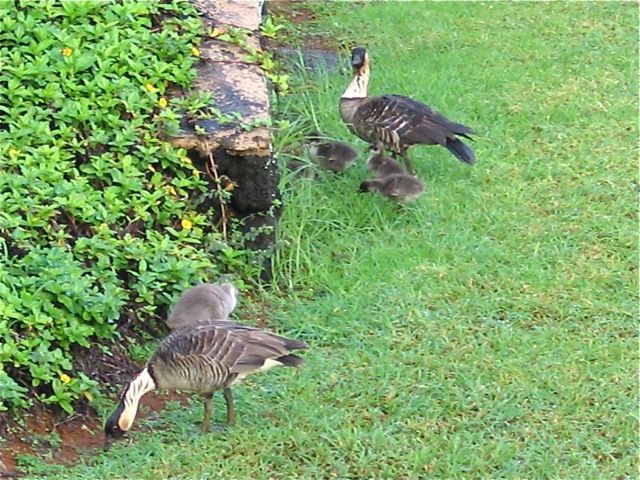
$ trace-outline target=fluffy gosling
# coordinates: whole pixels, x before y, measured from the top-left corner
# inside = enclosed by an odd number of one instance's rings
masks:
[[[376,177],[380,178],[395,174],[405,174],[406,172],[402,164],[390,157],[384,155],[384,147],[381,142],[377,142],[368,149],[372,153],[365,163],[367,167]]]
[[[203,284],[192,287],[182,293],[177,303],[171,311],[167,319],[166,324],[170,329],[175,330],[186,326],[213,319],[218,320],[226,320],[236,307],[239,294],[238,288],[234,285],[230,283],[224,283],[220,285],[208,284]]]
[[[337,173],[344,171],[352,165],[359,156],[359,151],[347,143],[340,141],[327,141],[313,135],[309,140],[309,156],[311,160],[325,170]]]
[[[377,192],[383,196],[404,204],[411,202],[418,198],[425,191],[425,186],[420,180],[413,176],[408,174],[394,174],[381,178],[377,178],[363,181],[360,186],[359,193],[373,192]]]

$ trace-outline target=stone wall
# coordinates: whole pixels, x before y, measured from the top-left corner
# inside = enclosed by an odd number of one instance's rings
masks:
[[[196,90],[213,93],[214,106],[224,114],[240,113],[241,118],[238,122],[222,123],[212,120],[183,121],[183,134],[169,140],[174,145],[188,149],[190,157],[202,170],[210,173],[213,161],[218,177],[227,177],[234,185],[231,198],[226,206],[229,214],[242,220],[248,231],[266,226],[274,228],[255,236],[248,245],[255,250],[271,249],[275,243],[275,227],[276,221],[272,207],[275,200],[279,198],[277,164],[273,158],[269,129],[263,125],[247,130],[241,124],[266,123],[270,117],[268,85],[262,70],[258,65],[246,61],[247,51],[236,45],[214,38],[205,37],[200,47],[201,61],[197,67],[198,75],[195,85]],[[259,30],[265,5],[263,0],[192,0],[203,16],[203,20],[209,27],[223,30],[229,26],[242,28],[255,32],[246,39],[253,49],[260,50]],[[265,280],[270,277],[269,265],[265,264]],[[221,219],[212,219],[215,223]]]

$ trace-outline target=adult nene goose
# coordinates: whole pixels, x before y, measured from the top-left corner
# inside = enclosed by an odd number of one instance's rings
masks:
[[[387,95],[368,97],[367,92],[370,73],[370,62],[366,49],[357,46],[352,52],[352,65],[354,69],[354,77],[342,96],[340,102],[340,111],[342,118],[352,132],[362,139],[370,143],[382,142],[385,148],[402,157],[410,174],[415,173],[406,150],[410,147],[417,144],[440,145],[448,149],[460,160],[468,164],[475,164],[475,153],[457,137],[471,139],[470,135],[475,133],[471,128],[451,121],[426,105],[403,95]]]
[[[231,387],[251,373],[265,371],[277,366],[299,366],[304,360],[291,351],[309,348],[304,342],[290,339],[262,330],[223,320],[212,320],[175,331],[159,344],[146,366],[127,386],[116,409],[105,423],[105,450],[132,427],[141,397],[148,392],[156,389],[189,390],[203,394],[205,398],[205,412],[202,428],[204,434],[208,431],[212,412],[212,399],[215,391],[223,389],[227,408],[227,424],[234,425],[235,417]]]
[[[211,319],[215,319],[226,320],[236,307],[238,299],[239,291],[237,287],[230,283],[224,283],[220,285],[210,284],[200,284],[188,289],[182,293],[177,303],[168,316],[166,323],[170,329],[175,330],[190,325]]]

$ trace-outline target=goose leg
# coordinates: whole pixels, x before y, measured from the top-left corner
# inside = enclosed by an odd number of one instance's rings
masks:
[[[227,422],[229,426],[235,425],[235,415],[233,397],[232,390],[229,388],[225,388],[223,393],[225,398],[227,409]]]
[[[212,413],[213,401],[213,394],[205,395],[205,413],[203,422],[202,427],[202,433],[208,433],[210,421]]]
[[[402,157],[407,168],[408,173],[415,176],[415,172],[414,170],[411,162],[406,149],[403,149],[401,153],[400,154]]]

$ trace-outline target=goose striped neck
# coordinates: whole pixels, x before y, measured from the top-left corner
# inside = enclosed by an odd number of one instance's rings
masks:
[[[143,395],[157,388],[155,382],[146,367],[140,374],[131,381],[121,400],[122,410],[117,421],[118,426],[122,431],[126,431],[130,429],[135,419],[137,413],[139,402]]]
[[[367,97],[369,79],[370,75],[368,58],[361,66],[356,69],[356,72],[350,83],[342,96],[345,99],[362,99]]]

